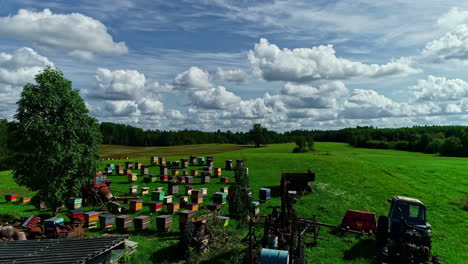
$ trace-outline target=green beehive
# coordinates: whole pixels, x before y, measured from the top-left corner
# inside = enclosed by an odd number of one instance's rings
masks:
[[[199,166],[203,166],[205,163],[205,158],[203,157],[199,157],[197,158],[198,164]]]
[[[225,204],[227,200],[227,194],[222,192],[217,192],[213,194],[213,200],[215,204]]]
[[[106,168],[107,167],[109,167],[113,170],[115,170],[115,164],[111,163],[112,164],[107,164]]]
[[[165,192],[163,191],[153,191],[151,195],[153,201],[162,201],[164,200]]]

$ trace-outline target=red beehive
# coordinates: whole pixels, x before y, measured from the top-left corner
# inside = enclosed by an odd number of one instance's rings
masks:
[[[69,214],[70,220],[72,220],[76,219],[82,222],[86,221],[85,220],[84,211],[81,209],[76,209],[74,210],[70,210]]]
[[[148,205],[149,207],[151,212],[157,212],[161,210],[162,210],[163,206],[163,203],[159,201],[155,201],[148,203]]]
[[[168,181],[169,177],[164,175],[161,175],[160,178],[161,181]]]
[[[222,177],[221,179],[220,177],[220,182],[223,183],[228,183],[229,182],[229,178],[227,177]]]
[[[13,202],[11,201],[16,201],[17,199],[17,194],[8,194],[6,195],[5,196],[5,200],[8,201]]]
[[[186,177],[184,176],[178,176],[178,182],[181,183],[185,183],[186,181]]]
[[[370,233],[374,233],[376,230],[376,216],[374,213],[352,210],[347,210],[347,211],[342,221],[341,227],[344,228],[357,231],[365,231]]]

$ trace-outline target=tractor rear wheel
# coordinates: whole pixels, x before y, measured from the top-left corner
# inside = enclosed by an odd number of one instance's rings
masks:
[[[384,216],[379,216],[377,225],[376,240],[377,245],[379,248],[384,247],[387,243],[388,238],[389,234],[388,230],[389,226],[389,221],[388,217]]]

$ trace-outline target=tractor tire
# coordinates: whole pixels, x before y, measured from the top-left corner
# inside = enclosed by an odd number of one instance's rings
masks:
[[[378,248],[384,247],[387,243],[387,242],[389,235],[389,230],[388,232],[389,224],[389,218],[385,216],[379,216],[377,225],[376,236],[376,243]]]
[[[440,264],[442,263],[440,257],[438,256],[433,256],[431,260],[432,264]]]
[[[184,227],[180,238],[179,248],[183,259],[187,260],[190,256],[190,248],[192,245],[195,232],[195,227],[193,223],[189,222],[187,222]]]

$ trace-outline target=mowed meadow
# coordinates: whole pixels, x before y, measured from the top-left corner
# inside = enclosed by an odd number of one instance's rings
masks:
[[[299,199],[295,207],[298,214],[304,217],[316,216],[320,222],[339,225],[347,209],[351,209],[374,212],[378,215],[387,215],[389,207],[387,199],[397,195],[407,196],[419,199],[427,205],[427,218],[433,228],[433,252],[441,257],[444,263],[465,263],[468,258],[468,214],[467,210],[468,188],[468,158],[451,158],[419,153],[388,150],[358,149],[341,143],[326,143],[316,142],[315,152],[292,154],[293,144],[277,144],[259,148],[229,145],[210,145],[142,148],[136,147],[105,146],[101,147],[102,157],[128,157],[132,161],[138,161],[148,164],[150,155],[165,156],[167,160],[175,160],[192,155],[205,155],[212,154],[215,158],[215,167],[224,167],[224,160],[229,159],[244,159],[249,170],[251,186],[254,192],[254,199],[258,199],[258,189],[264,187],[272,188],[273,198],[261,207],[261,213],[266,214],[271,211],[266,206],[280,204],[279,198],[275,197],[279,183],[282,169],[286,172],[304,172],[309,168],[316,173],[316,182],[312,184],[314,192]],[[365,235],[345,234],[326,228],[321,228],[318,246],[306,249],[306,258],[309,263],[375,263],[374,239]],[[175,214],[171,231],[163,237],[155,233],[155,215],[151,219],[151,230],[144,233],[135,233],[130,229],[131,239],[140,243],[138,250],[131,259],[131,263],[170,263],[177,262],[178,220]],[[29,191],[16,185],[12,179],[11,172],[0,172],[0,214],[12,214],[16,216],[27,216],[37,213],[30,205],[8,204],[4,202],[3,196],[8,193],[17,193],[21,195],[32,195]],[[126,176],[111,176],[113,192],[119,197],[128,192],[128,187],[136,183],[128,183]],[[211,203],[212,193],[219,191],[220,187],[228,185],[219,183],[219,179],[213,178],[211,183],[203,186],[209,188],[209,195],[204,204]],[[161,183],[145,184],[140,176],[136,185],[152,187],[168,185]],[[237,224],[231,220],[230,229],[245,234],[246,230],[242,228],[237,229]],[[223,263],[226,256],[221,255],[213,259],[212,263]],[[158,174],[160,169],[152,166],[149,173]],[[261,237],[263,230],[257,227],[256,232],[257,237]],[[87,233],[93,235],[101,235],[101,230]],[[222,171],[225,176],[232,177],[232,172]],[[149,215],[147,207],[139,215]],[[100,168],[103,168],[108,161],[100,161]],[[125,160],[112,161],[116,164],[123,164]],[[150,197],[145,195],[144,202],[150,201]],[[227,204],[221,212],[227,213]],[[164,208],[160,214],[166,213]],[[182,185],[179,192],[183,192]]]

